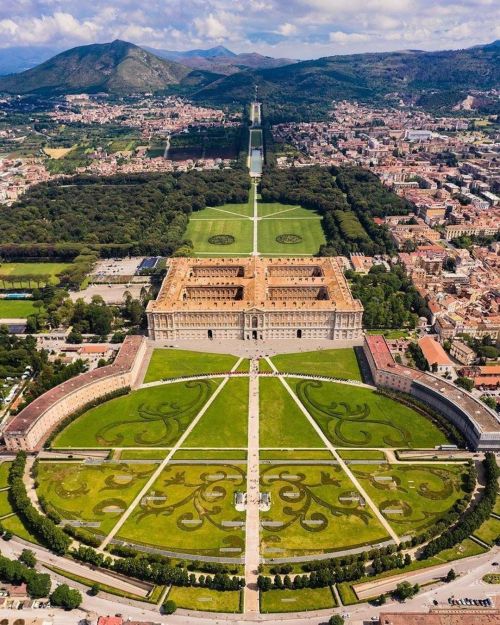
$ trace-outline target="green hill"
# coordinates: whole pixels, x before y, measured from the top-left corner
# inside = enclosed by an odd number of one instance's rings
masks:
[[[30,93],[52,94],[85,92],[89,93],[104,92],[123,94],[162,90],[171,85],[179,84],[192,70],[178,63],[160,58],[131,43],[117,40],[110,43],[88,45],[70,49],[55,56],[40,65],[21,73],[0,78],[0,91],[23,94]]]

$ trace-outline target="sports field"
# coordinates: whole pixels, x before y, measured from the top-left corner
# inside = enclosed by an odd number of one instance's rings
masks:
[[[33,300],[10,300],[0,299],[0,319],[24,319],[33,314],[39,310],[34,307]]]
[[[280,372],[308,374],[323,376],[328,376],[362,381],[362,378],[355,352],[351,347],[346,349],[322,350],[310,352],[275,355],[270,360]]]
[[[56,437],[52,447],[169,447],[175,443],[208,400],[220,381],[202,380],[182,382],[142,389],[104,403],[90,410],[73,422]]]
[[[155,349],[152,354],[144,380],[145,383],[163,379],[191,375],[197,375],[209,373],[221,373],[229,371],[237,361],[237,357],[227,354],[217,354],[174,349]]]
[[[99,525],[93,530],[99,534],[105,534],[110,531],[116,522],[151,475],[156,466],[147,464],[133,465],[124,464],[114,465],[88,465],[82,462],[40,462],[38,469],[38,496],[63,519],[95,523]]]
[[[245,513],[237,511],[234,504],[235,493],[246,489],[246,478],[245,467],[236,464],[224,465],[192,465],[188,464],[172,465],[166,467],[148,493],[134,511],[119,532],[119,538],[142,544],[152,544],[171,551],[201,555],[210,555],[232,557],[240,557],[244,550],[244,529]]]
[[[387,533],[347,476],[338,465],[274,465],[261,467],[260,482],[261,492],[269,492],[271,497],[271,510],[261,513],[261,551],[265,557],[284,557],[342,550],[381,541],[387,538]]]
[[[462,489],[462,476],[465,470],[464,465],[422,465],[408,466],[384,464],[382,465],[352,465],[351,469],[363,487],[397,534],[401,536],[422,532],[439,521],[465,493]]]
[[[333,444],[342,447],[433,447],[447,442],[445,435],[430,420],[413,410],[393,400],[368,389],[339,383],[306,380],[290,379],[289,383],[293,388],[297,396],[308,411],[317,421],[323,431]]]
[[[47,283],[54,284],[58,284],[59,280],[56,276],[71,265],[69,263],[0,263],[0,286],[3,288],[30,288],[43,286]]]

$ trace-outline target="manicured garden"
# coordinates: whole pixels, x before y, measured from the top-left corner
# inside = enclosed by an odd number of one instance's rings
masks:
[[[297,380],[289,379],[289,383],[304,406],[317,421],[324,433],[334,445],[342,447],[431,447],[448,442],[443,432],[427,418],[406,406],[372,390],[339,383],[334,383],[311,380]]]
[[[483,542],[491,546],[499,541],[500,541],[500,520],[493,517],[491,517],[486,521],[474,532],[474,536],[478,538]]]
[[[146,383],[174,377],[212,373],[220,373],[230,371],[239,358],[228,354],[219,354],[173,349],[155,349],[152,354],[145,377],[144,382]]]
[[[184,443],[184,447],[246,447],[248,442],[247,428],[248,418],[248,377],[229,379],[222,390],[210,406]]]
[[[236,255],[248,255],[252,252],[253,242],[253,222],[246,217],[222,212],[215,209],[205,209],[191,217],[184,237],[192,242],[195,255],[207,255],[214,256],[231,254]],[[224,235],[233,237],[233,242],[220,245],[209,242],[212,237]],[[206,211],[210,211],[211,218],[202,214]],[[220,209],[231,210],[224,207]]]
[[[260,420],[260,437],[261,445],[265,443],[265,447],[324,447],[323,443],[307,419],[302,413],[286,389],[278,378],[265,378],[259,378]]]
[[[258,248],[260,253],[264,255],[312,255],[317,254],[321,245],[325,243],[325,239],[321,224],[321,218],[311,211],[307,211],[310,216],[291,218],[292,213],[282,213],[273,217],[263,218],[258,223]],[[289,236],[287,242],[279,242],[282,235],[293,235],[298,239],[291,245]],[[288,208],[283,205],[283,209]]]
[[[262,592],[260,596],[261,612],[266,613],[295,612],[326,609],[336,607],[336,603],[330,586],[324,588],[308,588],[295,590],[291,589],[284,589],[270,590],[266,592]]]
[[[240,591],[219,591],[211,589],[196,587],[177,587],[172,587],[168,595],[167,599],[175,602],[176,606],[181,609],[228,613],[235,613],[240,612]]]
[[[187,464],[175,464],[167,466],[120,530],[119,537],[129,542],[155,546],[171,551],[196,555],[210,555],[230,557],[239,557],[243,554],[245,545],[244,532],[245,513],[236,510],[234,500],[235,492],[246,490],[246,476],[245,467],[236,464],[218,465],[203,464],[199,465],[191,465]]]
[[[5,288],[31,288],[44,286],[46,283],[55,284],[60,283],[57,275],[69,267],[71,263],[30,263],[15,262],[11,263],[0,263],[0,287]]]
[[[261,466],[260,477],[260,491],[270,493],[271,507],[268,512],[261,512],[261,552],[266,558],[305,555],[326,552],[332,552],[378,542],[387,538],[387,533],[347,476],[339,466],[317,465],[283,465]]]
[[[63,519],[96,523],[100,524],[93,530],[98,534],[107,534],[130,504],[155,469],[154,465],[141,464],[137,465],[118,464],[112,465],[105,464],[91,465],[79,462],[41,462],[38,467],[37,490],[38,497],[43,501]]]
[[[451,464],[447,465],[420,465],[409,466],[382,464],[380,465],[352,465],[351,469],[365,490],[398,535],[403,536],[422,532],[437,523],[465,493],[462,488],[462,478],[465,472],[464,465]]]
[[[321,376],[329,376],[347,379],[362,380],[361,374],[354,349],[348,348],[347,349],[321,350],[310,352],[276,355],[271,358],[272,362],[280,372],[293,373],[309,374]]]
[[[219,382],[208,379],[162,385],[139,390],[103,403],[85,413],[70,424],[56,437],[52,447],[66,448],[73,447],[169,447],[176,443],[180,437],[214,392]]]

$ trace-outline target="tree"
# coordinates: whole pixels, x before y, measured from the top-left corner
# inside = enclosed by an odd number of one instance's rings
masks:
[[[163,613],[168,615],[172,614],[176,611],[177,607],[176,602],[172,600],[168,600],[163,603],[162,608]]]
[[[83,338],[82,333],[74,328],[72,328],[72,329],[68,335],[67,340],[68,343],[73,344],[80,344],[83,342]]]
[[[448,583],[456,579],[456,574],[453,568],[449,570],[446,576],[445,581]]]
[[[66,610],[70,610],[78,608],[83,600],[81,594],[77,589],[72,589],[66,584],[60,584],[50,596],[51,604],[57,606],[64,608]]]
[[[90,587],[88,595],[89,594],[91,596],[97,596],[100,591],[100,585],[97,583],[95,583]]]
[[[34,572],[30,570],[31,574],[27,581],[27,588],[29,595],[33,598],[40,598],[49,596],[51,585],[51,580],[49,574],[39,574]]]
[[[455,383],[458,386],[470,392],[474,387],[474,380],[471,380],[473,379],[466,377],[460,376],[456,378]]]
[[[344,625],[344,618],[340,615],[335,614],[331,616],[328,622],[328,625]]]
[[[419,592],[419,588],[418,584],[412,585],[409,582],[405,581],[398,584],[395,591],[393,593],[394,598],[403,601],[412,597]]]
[[[34,568],[36,564],[37,561],[35,555],[32,550],[24,549],[23,550],[18,559],[21,562],[30,568]]]

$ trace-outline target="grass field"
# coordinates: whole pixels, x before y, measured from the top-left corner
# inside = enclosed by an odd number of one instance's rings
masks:
[[[252,252],[253,242],[253,225],[251,220],[226,213],[219,212],[211,219],[207,219],[206,215],[199,217],[192,217],[189,222],[184,239],[192,240],[194,251],[196,255],[209,255],[214,256],[231,254],[236,255],[247,255]],[[234,237],[234,242],[227,245],[215,245],[210,243],[208,239],[214,235],[230,235]]]
[[[386,456],[383,451],[375,450],[338,450],[339,455],[345,460],[386,460]]]
[[[337,606],[330,587],[313,589],[309,588],[297,590],[271,590],[260,594],[261,612],[266,613],[295,612],[315,610],[332,608]]]
[[[500,537],[500,520],[493,517],[491,517],[481,525],[473,534],[482,541],[489,545],[493,545]]]
[[[299,254],[312,255],[317,253],[320,246],[326,242],[319,217],[315,217],[313,212],[308,218],[291,218],[292,212],[288,213],[283,213],[274,218],[269,218],[261,219],[258,223],[258,248],[260,253],[264,255],[295,255]],[[301,241],[293,244],[279,243],[275,238],[284,234],[292,234],[301,237]]]
[[[163,379],[189,375],[194,375],[210,373],[221,373],[229,371],[237,361],[237,357],[227,354],[218,354],[172,349],[155,349],[152,354],[148,368],[144,380],[145,383]]]
[[[205,449],[202,450],[198,449],[181,449],[175,453],[173,460],[230,460],[228,461],[237,460],[246,460],[247,456],[247,450]]]
[[[272,368],[269,364],[266,359],[260,357],[259,362],[259,372],[270,372],[274,370]]]
[[[218,381],[204,380],[183,382],[142,389],[104,403],[90,410],[73,422],[56,437],[52,447],[169,447],[175,443],[208,400],[218,384]]]
[[[196,587],[172,587],[167,598],[175,602],[178,608],[190,610],[208,611],[215,612],[235,613],[240,612],[240,591],[225,591],[225,592]]]
[[[11,462],[2,462],[0,465],[0,488],[6,488],[8,485],[8,477],[10,468],[12,464]]]
[[[119,537],[128,541],[158,546],[173,551],[193,554],[237,557],[242,555],[244,548],[244,527],[245,513],[236,511],[234,504],[234,492],[245,490],[246,484],[245,468],[234,464],[222,465],[185,465],[168,465],[153,486],[148,494],[133,512],[119,532]]]
[[[0,319],[24,319],[38,311],[33,304],[33,300],[10,300],[0,299]]]
[[[1,520],[2,527],[7,531],[11,532],[12,534],[30,542],[35,544],[39,544],[37,540],[25,527],[17,515],[13,515],[8,517]]]
[[[48,283],[55,284],[59,282],[57,275],[70,266],[70,263],[12,263],[0,263],[0,276],[8,276],[12,278],[19,278],[12,284],[8,281],[3,282],[0,277],[0,286],[6,288],[14,286],[16,288],[26,288],[38,286],[37,281],[32,279],[30,282],[27,278],[29,276],[48,276]],[[45,280],[40,280],[40,286],[45,285]]]
[[[40,462],[38,472],[39,486],[37,490],[38,496],[43,498],[64,519],[78,520],[90,522],[99,522],[100,526],[96,529],[96,533],[108,533],[121,515],[127,508],[155,469],[155,465],[86,465],[82,463],[66,463]]]
[[[268,449],[261,449],[259,456],[261,460],[329,460],[334,461],[333,457],[329,450],[325,449],[306,450],[298,449],[291,450],[281,449],[270,450]]]
[[[325,434],[335,445],[342,447],[433,447],[447,442],[445,435],[428,419],[411,409],[393,400],[368,389],[343,384],[306,380],[292,380],[288,381],[304,406],[317,421]]]
[[[160,460],[164,458],[169,453],[169,449],[153,449],[131,450],[126,449],[120,452],[119,460],[134,460],[138,459],[142,460],[147,459],[156,460]]]
[[[247,427],[248,419],[248,377],[242,378],[230,378],[227,383],[200,420],[184,443],[184,447],[246,447],[248,443]]]
[[[271,510],[261,513],[261,554],[266,557],[281,557],[310,554],[340,550],[380,541],[386,538],[387,533],[364,502],[348,477],[339,466],[315,465],[283,465],[261,465],[260,490],[271,494]],[[265,526],[266,523],[281,524]]]
[[[306,418],[301,412],[278,378],[259,378],[260,422],[260,442],[267,447],[324,447],[323,443]]]
[[[352,465],[351,469],[366,491],[399,536],[420,533],[440,520],[459,498],[465,494],[461,487],[464,465],[422,465],[406,466],[382,464],[380,465]]]
[[[347,379],[362,380],[361,374],[354,349],[322,350],[311,352],[276,355],[271,358],[273,363],[279,371],[285,372],[311,374],[322,376],[329,376]]]

